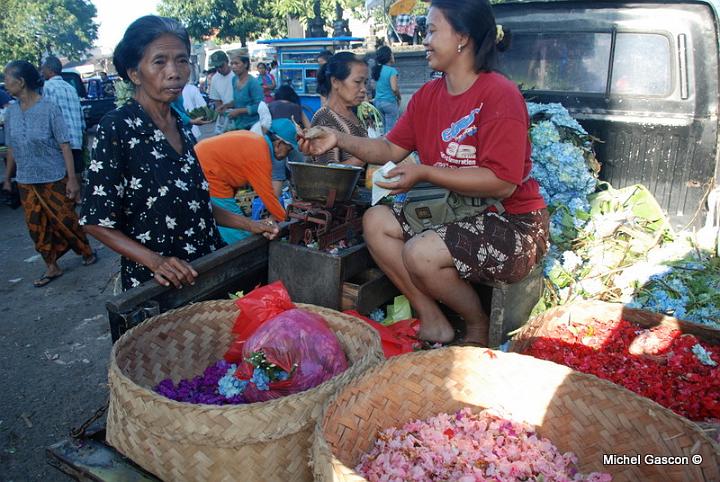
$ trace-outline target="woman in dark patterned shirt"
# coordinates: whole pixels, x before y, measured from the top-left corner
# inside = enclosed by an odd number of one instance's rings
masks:
[[[211,207],[208,186],[193,150],[194,138],[169,106],[181,93],[190,73],[189,59],[190,45],[188,34],[176,20],[156,16],[145,16],[132,23],[114,53],[113,61],[120,77],[135,84],[134,98],[101,120],[93,146],[86,193],[80,220],[86,231],[117,252],[122,255],[121,274],[123,289],[129,289],[153,278],[162,285],[180,287],[184,284],[193,284],[197,273],[188,262],[209,253],[222,245],[215,222],[231,227],[245,228],[245,219],[218,208]],[[277,226],[267,223],[252,232],[261,232],[271,239],[277,232]]]
[[[366,96],[366,82],[368,78],[368,68],[366,63],[351,52],[340,52],[330,57],[328,61],[320,69],[318,76],[318,93],[328,98],[325,105],[316,112],[311,122],[312,126],[324,126],[351,135],[361,137],[368,137],[367,131],[354,112],[354,108],[364,101]],[[334,148],[326,153],[313,158],[316,162],[325,164],[332,163],[339,163],[365,166],[364,162],[349,153],[338,148]]]

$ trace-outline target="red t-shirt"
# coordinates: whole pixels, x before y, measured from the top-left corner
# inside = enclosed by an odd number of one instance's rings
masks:
[[[533,179],[522,182],[529,174],[532,168],[530,139],[528,133],[529,120],[525,102],[516,85],[499,73],[481,73],[473,85],[465,92],[459,95],[452,95],[447,91],[444,79],[440,78],[427,83],[413,95],[405,112],[387,137],[390,142],[409,151],[417,151],[422,163],[430,166],[450,168],[464,168],[483,167],[491,170],[500,179],[519,186],[510,197],[502,200],[507,213],[521,214],[544,208],[546,204],[539,191],[539,184]]]

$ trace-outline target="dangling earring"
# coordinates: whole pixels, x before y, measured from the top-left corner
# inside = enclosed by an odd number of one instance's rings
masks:
[[[458,44],[457,51],[459,53],[461,53],[462,52],[463,46],[462,44]]]

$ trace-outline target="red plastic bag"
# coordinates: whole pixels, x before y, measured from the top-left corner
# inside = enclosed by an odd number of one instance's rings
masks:
[[[415,319],[409,319],[400,321],[388,326],[383,325],[372,320],[360,314],[357,311],[349,310],[344,312],[345,313],[363,320],[377,330],[380,336],[384,354],[386,358],[412,352],[419,343],[417,338],[417,334],[419,330],[419,320]]]
[[[301,309],[292,309],[282,313],[267,321],[248,339],[243,348],[243,359],[247,358],[254,352],[262,351],[267,359],[292,375],[285,381],[269,382],[269,390],[260,390],[252,383],[248,384],[243,396],[249,403],[266,401],[313,388],[347,369],[347,360],[338,339],[321,316]],[[252,376],[253,368],[248,362],[242,362],[235,376],[248,381]]]
[[[224,357],[228,363],[237,363],[243,360],[242,352],[244,343],[252,336],[254,332],[268,320],[287,310],[295,308],[286,289],[281,281],[277,281],[270,284],[257,288],[235,302],[240,311],[231,332],[236,336]]]

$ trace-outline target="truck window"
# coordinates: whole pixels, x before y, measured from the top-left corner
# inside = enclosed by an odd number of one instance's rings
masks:
[[[620,32],[617,34],[612,76],[611,93],[622,95],[640,95],[663,96],[670,94],[672,87],[671,50],[668,38],[660,34],[638,33],[624,33]]]
[[[561,33],[514,32],[510,49],[500,55],[500,70],[521,86],[522,90],[562,91],[567,92],[605,93],[608,79],[608,73],[612,36],[610,32],[583,32]]]

